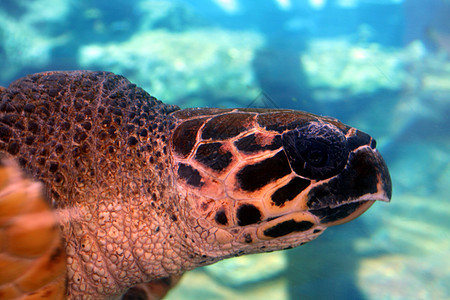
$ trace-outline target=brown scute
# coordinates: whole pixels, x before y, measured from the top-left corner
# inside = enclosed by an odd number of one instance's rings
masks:
[[[222,148],[222,144],[217,142],[218,143],[201,144],[198,148],[196,152],[195,159],[204,165],[214,170],[219,172],[225,170],[229,165],[232,161],[232,154],[228,151],[224,151]]]
[[[238,113],[227,113],[229,114],[220,115],[213,118],[208,121],[202,131],[202,140],[208,140],[210,139],[215,140],[225,140],[236,136],[240,133],[247,130],[252,126],[252,122],[254,118],[254,114]]]
[[[274,137],[270,144],[266,144],[264,145],[259,143],[258,139],[256,134],[252,134],[247,136],[246,136],[234,142],[235,145],[239,151],[249,154],[254,153],[261,151],[268,150],[274,150],[279,148],[282,146],[281,141],[281,136],[279,135],[274,136]]]
[[[257,190],[261,188],[270,182],[288,175],[291,171],[288,161],[284,152],[280,150],[277,154],[272,157],[252,165],[248,165],[238,172],[236,176],[239,184],[242,189],[246,191],[253,191]]]
[[[228,219],[226,213],[224,209],[221,209],[216,213],[215,218],[216,223],[220,224],[221,225],[227,225],[228,223]]]
[[[179,155],[185,159],[191,152],[196,143],[196,137],[199,129],[206,119],[207,118],[197,118],[199,119],[188,120],[182,123],[176,128],[174,133],[172,137],[172,142],[173,150]]]
[[[284,186],[280,188],[272,194],[271,198],[273,203],[277,206],[282,206],[288,201],[292,200],[305,189],[308,187],[311,181],[307,179],[305,179],[298,177],[294,177],[291,181]]]
[[[265,230],[264,231],[264,235],[274,238],[280,237],[295,232],[299,232],[308,230],[314,226],[314,224],[308,221],[302,221],[298,222],[294,220],[289,220],[281,223],[276,224],[276,225]]]
[[[202,178],[199,172],[199,171],[188,165],[180,163],[178,169],[178,177],[186,181],[186,183],[190,185],[195,187],[199,187],[203,186]]]
[[[244,226],[257,223],[261,221],[261,214],[260,210],[253,205],[251,204],[244,204],[239,207],[237,211],[237,215],[238,225],[240,226]]]
[[[318,117],[312,114],[304,112],[294,111],[290,111],[286,112],[278,112],[266,113],[258,115],[257,120],[259,125],[267,130],[274,131],[281,133],[286,130],[294,129],[295,128],[310,121],[317,120]]]

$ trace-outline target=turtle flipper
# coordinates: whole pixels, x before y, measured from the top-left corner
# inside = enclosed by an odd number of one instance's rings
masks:
[[[162,278],[146,283],[139,284],[129,289],[121,298],[121,300],[156,300],[163,299],[167,292],[176,285],[179,281],[182,275],[173,275],[168,277]]]
[[[16,163],[10,160],[0,162],[0,294],[0,299],[63,299],[66,294],[66,256],[59,228],[56,217],[44,199],[41,183],[30,180],[24,177]]]

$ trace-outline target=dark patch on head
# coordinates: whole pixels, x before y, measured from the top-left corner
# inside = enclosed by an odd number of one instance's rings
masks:
[[[337,176],[324,184],[315,187],[310,190],[309,197],[307,204],[310,209],[319,209],[327,207],[334,207],[345,203],[352,199],[355,199],[368,193],[376,193],[378,180],[377,176],[378,172],[377,163],[369,152],[369,150],[361,150],[350,154],[348,166]]]
[[[0,118],[0,122],[1,122],[7,125],[12,126],[16,123],[19,117],[17,114],[6,114]]]
[[[8,142],[12,134],[12,130],[9,127],[5,126],[0,126],[0,139],[6,142]]]
[[[205,183],[201,182],[202,177],[199,172],[195,169],[190,166],[185,164],[179,163],[178,174],[178,176],[186,181],[186,183],[190,185],[196,187],[200,187]]]
[[[14,142],[10,143],[7,150],[9,154],[16,155],[18,153],[19,153],[20,148],[20,144],[17,142]]]
[[[58,173],[55,174],[54,178],[54,182],[56,186],[62,186],[65,182],[65,178],[63,174],[58,172]]]
[[[264,231],[264,235],[275,238],[278,237],[284,236],[293,232],[299,232],[308,230],[314,226],[314,224],[308,221],[302,221],[298,222],[294,220],[288,220],[269,228]]]
[[[28,130],[34,134],[38,134],[40,131],[40,127],[38,123],[34,121],[30,121],[28,124]]]
[[[74,158],[79,157],[81,154],[81,149],[78,147],[74,147],[72,150],[72,154]]]
[[[361,131],[357,130],[355,135],[351,136],[347,138],[347,142],[349,150],[351,151],[363,145],[370,145],[371,139],[371,137],[367,134]]]
[[[57,154],[61,154],[64,150],[64,148],[61,144],[57,144],[55,147],[55,151]],[[31,142],[32,144],[32,141]]]
[[[27,113],[32,113],[34,112],[36,108],[34,104],[28,103],[24,106],[24,111]]]
[[[83,121],[84,121],[85,117],[83,114],[79,113],[77,115],[76,113],[75,120],[75,121],[79,123]]]
[[[148,133],[146,129],[142,129],[139,133],[140,136],[144,138],[147,137]]]
[[[74,134],[73,139],[73,140],[75,143],[79,143],[83,141],[87,138],[87,134],[83,131],[82,131],[79,129],[78,128]]]
[[[136,138],[137,137],[131,136],[129,137],[127,142],[129,146],[133,146],[137,145],[138,141]]]
[[[44,165],[46,160],[44,160],[46,159],[42,157],[38,157],[36,160],[37,164],[41,166],[42,166]]]
[[[19,164],[21,167],[25,167],[27,164],[27,160],[23,157],[19,157],[18,160]]]
[[[198,148],[195,155],[195,159],[206,166],[216,171],[221,171],[225,169],[232,161],[232,155],[229,151],[225,151],[221,149],[222,145],[221,143],[211,143],[207,144],[201,144]]]
[[[92,126],[93,125],[89,122],[84,122],[82,123],[81,124],[81,125],[84,129],[88,131],[91,130]]]
[[[61,125],[62,130],[67,131],[71,128],[71,124],[68,122],[63,122]]]
[[[294,177],[289,183],[284,186],[280,188],[272,194],[271,198],[275,205],[279,206],[283,205],[286,201],[290,201],[292,200],[305,189],[309,186],[310,182],[310,180],[305,179],[298,177]]]
[[[221,225],[227,225],[228,221],[228,219],[227,217],[224,209],[221,209],[216,213],[215,218],[216,223],[220,224]]]
[[[9,103],[1,103],[0,106],[0,110],[4,112],[14,112],[15,110],[14,106],[13,106]]]
[[[241,188],[247,191],[254,191],[258,189],[275,180],[288,175],[291,171],[290,167],[285,154],[282,150],[272,157],[258,163],[244,167],[243,169],[238,172],[236,176],[238,181]]]
[[[257,223],[257,222],[261,221],[261,213],[258,208],[251,204],[243,204],[238,208],[237,213],[238,225],[240,226],[244,226]]]
[[[276,131],[280,133],[286,130],[290,130],[300,126],[310,121],[318,119],[317,117],[308,113],[291,111],[287,111],[285,112],[275,112],[262,114],[258,115],[257,120],[260,126],[268,130]]]
[[[14,126],[21,131],[24,131],[26,128],[24,122],[24,120],[20,119],[22,120],[18,120],[15,124]]]
[[[329,178],[339,173],[345,167],[349,153],[346,139],[343,133],[339,129],[318,123],[309,123],[306,125],[284,133],[282,139],[284,150],[294,171],[301,176],[317,180]]]
[[[49,171],[53,173],[57,171],[58,170],[58,166],[59,166],[58,162],[56,162],[52,161],[51,163],[50,161],[49,167]]]
[[[181,156],[185,158],[189,155],[193,148],[196,143],[196,137],[199,129],[204,122],[206,118],[195,119],[186,121],[182,123],[176,128],[172,138],[172,143],[174,151]]]
[[[245,153],[253,153],[266,150],[274,150],[279,148],[282,146],[281,141],[281,136],[279,135],[274,136],[274,137],[270,144],[264,145],[262,145],[257,142],[257,138],[256,134],[252,134],[247,136],[246,136],[234,142],[234,143],[238,150],[239,150]]]
[[[362,201],[360,202],[355,202],[343,205],[333,208],[327,207],[315,210],[310,210],[311,213],[317,216],[322,224],[325,224],[343,219],[347,217],[355,211],[362,205],[368,201]]]
[[[208,121],[202,131],[202,139],[206,140],[210,139],[217,140],[223,140],[231,138],[248,129],[252,124],[253,114],[237,113],[228,113],[230,114],[220,115],[215,117]]]

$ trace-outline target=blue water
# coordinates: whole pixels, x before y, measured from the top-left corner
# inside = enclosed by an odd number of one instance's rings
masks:
[[[0,86],[6,86],[15,79],[30,73],[50,70],[91,69],[111,71],[125,76],[161,100],[184,107],[203,106],[233,107],[264,106],[298,109],[335,117],[374,136],[391,172],[394,192],[391,203],[376,203],[365,215],[350,223],[329,229],[314,242],[292,250],[229,260],[190,272],[169,295],[171,299],[450,299],[450,21],[450,2],[443,0],[341,0],[329,1],[271,0],[252,1],[244,0],[138,1],[0,0]]]

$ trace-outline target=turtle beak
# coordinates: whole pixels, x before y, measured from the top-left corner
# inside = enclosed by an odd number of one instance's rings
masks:
[[[382,201],[389,202],[392,194],[392,187],[391,180],[387,166],[381,155],[375,148],[375,142],[371,139],[371,143],[364,145],[358,145],[349,153],[348,163],[343,171],[339,174],[325,183],[312,189],[309,195],[308,203],[309,211],[318,217],[323,225],[328,226],[332,226],[345,223],[354,219],[363,213],[376,201]]]

